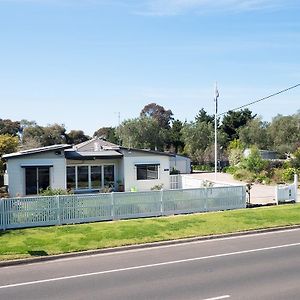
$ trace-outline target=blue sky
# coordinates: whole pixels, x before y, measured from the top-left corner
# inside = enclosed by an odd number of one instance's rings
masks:
[[[0,89],[1,109],[0,118],[35,120],[41,125],[64,123],[68,129],[82,129],[89,135],[102,126],[117,126],[119,111],[122,119],[137,117],[144,105],[155,102],[174,112],[174,118],[191,121],[202,107],[210,113],[214,110],[213,95],[214,84],[217,80],[220,94],[219,110],[223,112],[257,99],[300,82],[300,2],[296,0],[159,0],[0,0]],[[300,108],[300,87],[289,92],[248,108],[268,121],[277,114],[293,114]]]

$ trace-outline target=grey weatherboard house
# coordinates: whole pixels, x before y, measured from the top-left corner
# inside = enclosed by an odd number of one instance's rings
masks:
[[[170,189],[170,158],[175,155],[162,152],[148,150],[125,148],[98,138],[94,138],[86,142],[73,146],[65,144],[26,150],[4,155],[7,164],[8,190],[11,197],[31,195],[38,194],[40,190],[48,187],[55,188],[69,189],[77,193],[101,192],[105,189],[131,191],[131,190],[142,191],[150,190],[153,186],[162,184],[164,189]]]

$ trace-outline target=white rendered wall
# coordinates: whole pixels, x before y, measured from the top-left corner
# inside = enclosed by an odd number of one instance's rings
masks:
[[[170,189],[170,175],[169,177],[170,165],[169,156],[147,153],[131,150],[123,150],[124,170],[124,179],[125,191],[129,191],[133,188],[135,188],[139,191],[149,191],[153,186],[163,184],[163,189]],[[152,164],[159,164],[159,178],[154,180],[137,180],[136,164]]]
[[[10,158],[7,161],[7,166],[9,186],[9,191],[10,197],[23,196],[26,194],[25,187],[25,170],[24,166],[32,166],[53,165],[53,167],[50,167],[50,188],[66,188],[66,170],[65,159],[62,151],[62,155],[57,155],[53,152],[48,152]]]

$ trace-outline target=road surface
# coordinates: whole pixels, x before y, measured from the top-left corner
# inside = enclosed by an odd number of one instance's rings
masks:
[[[74,300],[99,299],[103,300],[110,299],[162,299],[166,300],[189,299],[205,300],[232,299],[300,299],[300,228],[292,230],[219,239],[135,250],[84,257],[80,257],[26,265],[0,268],[0,300],[6,300],[31,299],[29,300],[54,299]]]

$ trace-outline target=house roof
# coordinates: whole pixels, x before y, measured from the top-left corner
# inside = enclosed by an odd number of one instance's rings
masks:
[[[79,152],[97,152],[102,150],[111,149],[119,149],[120,147],[120,146],[102,139],[96,138],[92,138],[92,139],[87,141],[73,146],[73,149]]]
[[[71,145],[65,144],[62,144],[58,145],[54,145],[43,147],[35,148],[26,150],[22,150],[17,152],[12,153],[3,155],[2,157],[8,159],[6,158],[10,158],[20,156],[29,155],[44,152],[53,151],[57,150],[66,149],[71,147]]]
[[[9,154],[3,155],[3,158],[10,158],[14,157],[27,155],[40,153],[50,151],[60,150],[64,149],[66,159],[88,159],[101,158],[105,159],[112,158],[118,158],[123,156],[122,150],[132,151],[146,153],[155,155],[174,156],[174,154],[145,149],[140,149],[123,147],[107,141],[98,138],[94,138],[90,140],[73,146],[67,144],[55,145],[25,150]]]
[[[139,152],[148,153],[156,155],[160,155],[172,157],[176,155],[171,153],[166,152],[162,152],[153,150],[145,149],[130,148],[124,147],[120,147],[120,149],[130,151],[134,151]]]
[[[73,149],[69,149],[65,151],[65,156],[67,159],[80,160],[88,160],[98,158],[104,159],[117,158],[123,157],[123,156],[120,152],[113,150],[108,150],[94,151],[90,152],[86,151],[81,152],[79,151],[74,151]]]

